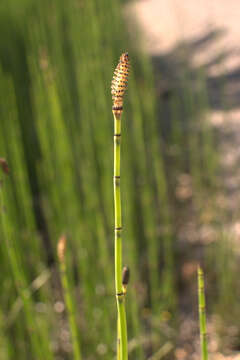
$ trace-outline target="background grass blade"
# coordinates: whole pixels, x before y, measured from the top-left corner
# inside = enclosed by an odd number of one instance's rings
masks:
[[[202,360],[206,360],[208,359],[207,336],[206,315],[205,291],[204,286],[204,274],[202,269],[199,265],[198,270],[198,292],[199,312],[199,316],[200,332],[201,352],[201,358]]]

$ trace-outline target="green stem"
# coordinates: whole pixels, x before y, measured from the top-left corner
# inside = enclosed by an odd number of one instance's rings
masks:
[[[208,358],[207,339],[206,318],[205,298],[204,283],[204,276],[203,271],[199,265],[198,270],[198,291],[199,311],[200,335],[201,345],[202,360],[207,360]]]
[[[120,165],[121,143],[121,116],[116,116],[114,113],[114,198],[115,220],[115,284],[119,327],[118,342],[120,342],[119,349],[120,347],[120,360],[128,360],[127,337],[127,328],[125,307],[125,303],[122,286],[122,224],[121,203],[120,180]]]
[[[75,313],[73,301],[71,296],[71,292],[67,276],[65,259],[61,260],[60,262],[61,280],[64,292],[64,296],[67,310],[69,319],[69,322],[72,340],[73,346],[73,350],[74,360],[80,360],[82,359],[79,342],[78,337],[78,333],[75,315]]]
[[[117,360],[120,360],[120,326],[119,317],[118,315],[117,324]]]

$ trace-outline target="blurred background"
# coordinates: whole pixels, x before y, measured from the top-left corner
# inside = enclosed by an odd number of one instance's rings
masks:
[[[79,0],[58,1],[2,0],[0,6],[0,238],[0,310],[0,360],[14,359],[63,360],[74,359],[71,338],[60,278],[56,249],[59,238],[65,233],[67,240],[67,274],[76,315],[79,341],[83,360],[114,359],[116,355],[116,307],[114,294],[113,189],[113,123],[110,85],[114,69],[122,52],[129,51],[132,68],[123,116],[122,168],[123,246],[123,261],[131,268],[131,280],[126,301],[130,360],[200,359],[196,271],[199,263],[203,265],[206,277],[207,312],[210,356],[215,360],[238,359],[240,348],[239,302],[240,290],[239,270],[240,202],[240,135],[239,130],[240,116],[238,100],[240,95],[239,18],[240,6],[233,0],[192,1],[168,0],[115,1]]]

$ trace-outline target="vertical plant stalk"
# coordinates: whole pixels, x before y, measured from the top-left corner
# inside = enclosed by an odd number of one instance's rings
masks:
[[[121,203],[120,180],[120,161],[121,127],[121,118],[114,115],[114,127],[115,131],[114,136],[114,196],[115,218],[115,283],[116,295],[118,314],[118,346],[120,350],[120,360],[127,360],[128,356],[127,345],[127,327],[126,323],[125,300],[125,296],[123,292],[122,283],[122,224]]]
[[[76,319],[74,306],[70,288],[67,275],[66,268],[65,252],[66,248],[66,238],[63,234],[63,236],[61,236],[58,242],[58,247],[57,249],[60,268],[61,281],[63,289],[64,295],[69,321],[69,323],[71,335],[73,347],[73,356],[74,360],[82,360],[79,341],[78,337],[78,333]]]
[[[206,360],[208,359],[207,338],[206,317],[205,295],[204,284],[204,276],[202,268],[199,265],[198,270],[198,292],[199,312],[199,316],[200,332],[201,352],[201,358],[202,360]]]
[[[125,305],[125,294],[122,283],[122,220],[121,201],[120,178],[121,139],[121,121],[123,106],[123,98],[127,85],[127,80],[130,66],[129,63],[128,54],[124,53],[121,57],[118,65],[114,73],[112,84],[113,110],[114,122],[114,204],[115,226],[115,281],[116,297],[118,313],[118,320],[117,359],[124,360],[128,359],[127,328]]]

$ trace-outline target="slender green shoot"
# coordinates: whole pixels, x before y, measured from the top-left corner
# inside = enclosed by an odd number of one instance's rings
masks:
[[[125,302],[126,288],[122,281],[122,220],[121,201],[120,178],[121,139],[121,121],[123,106],[123,98],[127,85],[129,66],[128,54],[124,53],[120,58],[119,64],[115,70],[112,85],[113,108],[114,124],[114,193],[115,225],[115,284],[118,315],[117,355],[117,359],[124,360],[128,360],[127,324],[126,319]]]
[[[116,294],[118,313],[118,330],[118,340],[117,340],[120,351],[120,360],[128,360],[127,339],[127,327],[126,323],[125,300],[125,294],[123,293],[122,280],[122,225],[121,204],[120,181],[120,147],[121,125],[121,118],[114,115],[114,127],[115,131],[114,142],[114,193],[115,215],[115,282]]]
[[[201,358],[202,360],[206,360],[208,359],[207,338],[206,317],[205,295],[204,284],[204,274],[202,269],[199,265],[198,270],[198,292],[199,312],[200,333],[201,351]]]
[[[69,324],[71,333],[73,348],[74,360],[82,360],[81,352],[80,347],[76,320],[75,311],[68,279],[66,269],[65,251],[66,249],[66,238],[63,234],[63,236],[61,236],[58,242],[58,256],[60,268],[61,280],[63,288],[64,296],[65,301],[69,319]]]

